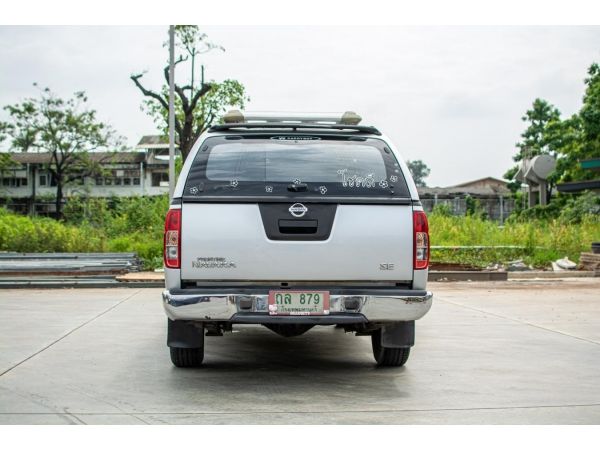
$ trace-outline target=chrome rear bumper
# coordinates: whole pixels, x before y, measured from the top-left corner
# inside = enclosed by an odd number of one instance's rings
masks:
[[[220,294],[196,292],[185,293],[181,291],[174,293],[166,289],[163,293],[163,303],[167,316],[172,320],[221,321],[243,323],[272,323],[278,320],[287,322],[324,324],[356,322],[392,322],[417,320],[424,316],[431,308],[433,294],[427,291],[405,291],[397,295],[383,295],[372,293],[358,295],[330,294],[330,314],[322,316],[270,316],[268,312],[268,294]]]

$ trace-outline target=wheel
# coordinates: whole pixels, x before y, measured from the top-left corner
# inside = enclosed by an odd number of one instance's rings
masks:
[[[185,368],[188,367],[199,367],[202,363],[204,355],[204,339],[205,329],[203,324],[199,322],[189,321],[175,321],[168,319],[167,344],[170,349],[170,355],[172,363],[177,367]]]
[[[387,348],[381,346],[381,328],[371,335],[373,354],[378,367],[401,367],[407,362],[410,352],[410,347],[396,348]]]
[[[204,355],[204,348],[184,348],[170,347],[170,355],[172,363],[177,367],[182,368],[199,367],[202,363]]]

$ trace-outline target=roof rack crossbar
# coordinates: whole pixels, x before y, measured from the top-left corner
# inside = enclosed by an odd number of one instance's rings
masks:
[[[210,132],[225,131],[235,129],[290,129],[294,130],[299,129],[336,130],[346,130],[355,132],[368,134],[381,135],[381,132],[374,127],[370,126],[353,125],[331,124],[287,123],[277,122],[279,123],[249,123],[244,122],[240,123],[229,123],[212,125],[208,131]]]

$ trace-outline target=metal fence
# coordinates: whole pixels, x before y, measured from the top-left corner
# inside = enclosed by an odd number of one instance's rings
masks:
[[[512,213],[515,208],[515,199],[498,196],[500,197],[484,198],[471,197],[476,200],[489,219],[503,223],[506,218]],[[426,212],[431,212],[436,204],[442,204],[447,205],[453,215],[466,215],[467,211],[467,196],[457,196],[452,198],[421,198],[421,202]]]

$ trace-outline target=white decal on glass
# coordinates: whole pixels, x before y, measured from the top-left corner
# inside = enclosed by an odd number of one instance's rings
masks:
[[[319,190],[322,195],[326,194],[327,190],[326,186],[319,186]]]
[[[268,193],[272,193],[273,191],[273,187],[271,186],[265,186],[265,191]]]
[[[372,174],[368,174],[364,177],[356,175],[353,175],[349,177],[347,175],[347,169],[341,169],[336,172],[342,176],[342,187],[358,187],[371,188],[375,186],[375,180]]]
[[[236,187],[238,186],[238,180],[235,179],[230,181],[230,186],[235,188]]]
[[[198,187],[194,186],[189,189],[189,190],[192,195],[196,195],[199,191]]]

